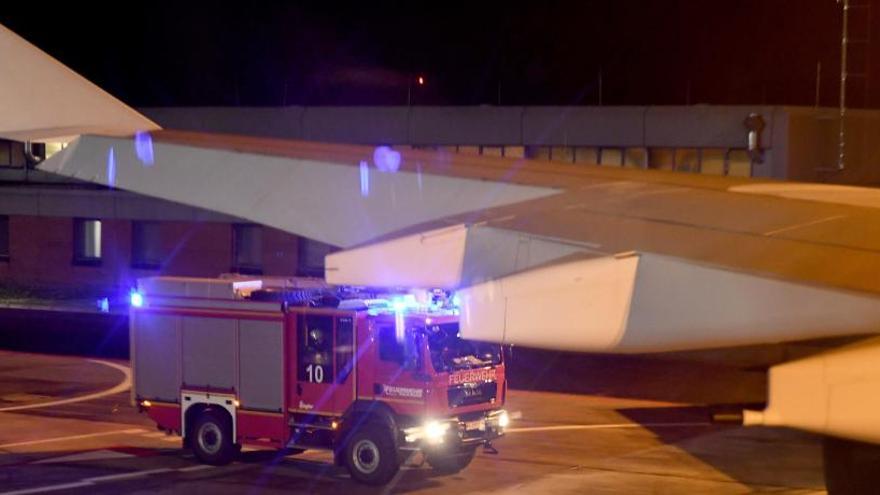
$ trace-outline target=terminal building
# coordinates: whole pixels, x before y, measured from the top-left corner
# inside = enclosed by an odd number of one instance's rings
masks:
[[[880,185],[880,111],[849,110],[846,120],[844,169],[839,169],[839,115],[835,109],[773,106],[692,106],[658,107],[404,107],[143,108],[138,111],[166,129],[229,134],[265,138],[427,149],[443,154],[473,154],[608,167],[631,167],[682,173],[863,185]],[[18,141],[0,141],[0,276],[6,286],[54,288],[87,296],[127,290],[137,277],[155,275],[212,276],[226,272],[271,275],[323,275],[323,257],[335,247],[221,214],[51,175],[34,169],[35,163],[63,147],[61,143],[28,146]]]

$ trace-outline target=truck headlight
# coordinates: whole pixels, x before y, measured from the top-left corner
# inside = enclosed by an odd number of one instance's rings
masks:
[[[507,411],[502,411],[499,415],[498,419],[498,423],[499,427],[503,429],[508,427],[510,423],[510,417]]]
[[[442,423],[437,421],[428,421],[423,426],[423,430],[424,438],[430,443],[442,443],[451,423],[446,422]]]

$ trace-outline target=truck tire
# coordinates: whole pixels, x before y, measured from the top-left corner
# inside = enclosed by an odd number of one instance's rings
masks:
[[[431,453],[426,456],[427,461],[435,472],[445,475],[456,474],[468,466],[474,458],[476,453],[476,447],[470,447],[454,454],[442,453]]]
[[[230,463],[234,458],[238,450],[232,439],[232,430],[229,418],[225,413],[212,409],[206,409],[197,417],[192,426],[192,434],[189,441],[190,446],[197,459],[203,463],[213,465],[224,465]]]
[[[376,422],[370,422],[353,431],[348,437],[343,452],[345,465],[353,479],[364,484],[375,485],[383,485],[390,481],[397,473],[400,466],[398,452],[391,432],[387,426]]]

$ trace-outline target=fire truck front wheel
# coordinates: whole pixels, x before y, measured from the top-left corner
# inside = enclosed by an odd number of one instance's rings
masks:
[[[230,463],[234,458],[237,450],[232,438],[232,430],[229,418],[225,413],[211,409],[206,409],[197,417],[192,426],[192,435],[189,443],[197,459],[203,463],[214,465],[224,465]]]
[[[345,444],[344,455],[345,464],[353,479],[363,483],[373,485],[382,485],[390,481],[399,470],[398,454],[391,431],[386,425],[374,422],[366,424],[352,433]]]

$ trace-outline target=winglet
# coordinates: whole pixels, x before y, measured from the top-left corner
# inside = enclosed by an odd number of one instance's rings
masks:
[[[140,131],[159,130],[159,126],[5,27],[0,24],[0,109],[0,138],[22,141],[67,141],[80,134],[98,134],[112,136],[128,136]]]

